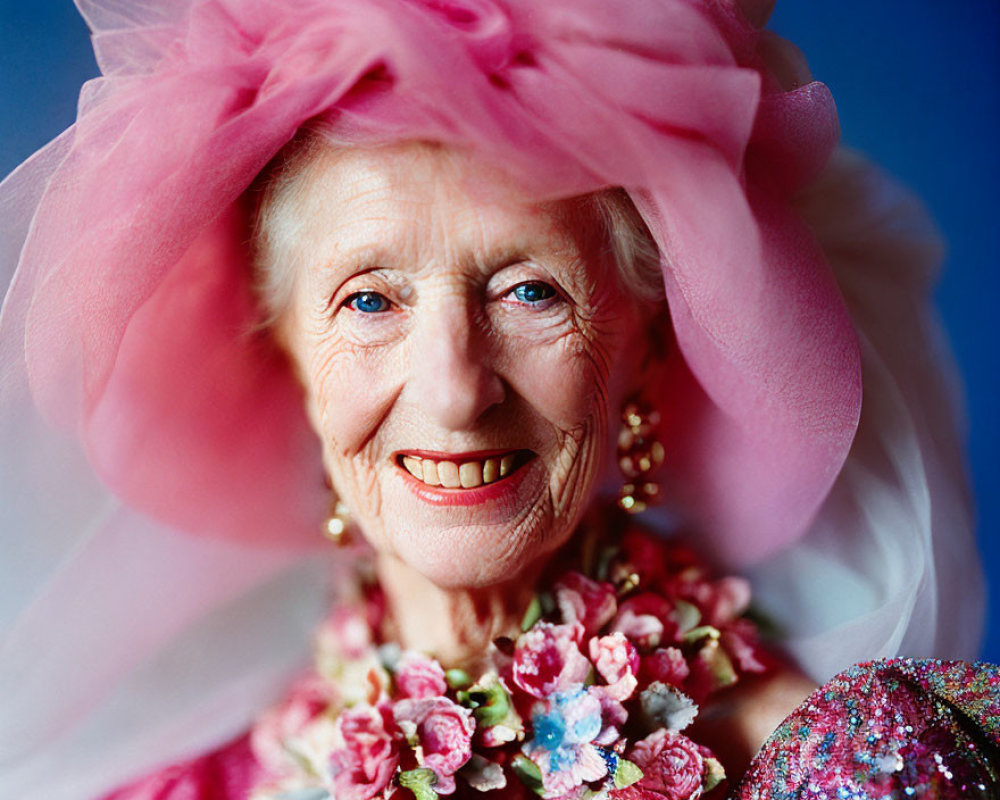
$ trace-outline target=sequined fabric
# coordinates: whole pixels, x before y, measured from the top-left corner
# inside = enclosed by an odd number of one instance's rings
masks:
[[[819,689],[781,724],[753,761],[735,795],[738,800],[900,800],[935,798],[981,800],[1000,797],[1000,667],[985,664],[899,659],[857,665],[844,672]]]

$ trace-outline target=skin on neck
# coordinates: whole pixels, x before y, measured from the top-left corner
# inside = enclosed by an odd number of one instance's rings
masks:
[[[396,641],[405,649],[412,649],[430,654],[446,666],[475,667],[475,660],[482,657],[491,641],[500,636],[516,637],[520,631],[520,623],[533,595],[536,581],[542,565],[537,564],[520,573],[514,580],[482,587],[441,588],[393,554],[381,553],[376,558],[376,571],[388,603],[389,620],[383,633],[388,639]]]

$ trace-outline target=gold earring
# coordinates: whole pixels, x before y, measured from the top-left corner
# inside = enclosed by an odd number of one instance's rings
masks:
[[[662,443],[655,437],[660,420],[659,412],[636,401],[627,401],[622,410],[622,426],[618,439],[617,450],[619,467],[624,477],[624,484],[619,492],[618,506],[630,514],[639,514],[658,499],[660,487],[650,476],[662,464],[665,454]]]
[[[334,502],[332,512],[323,525],[323,535],[337,546],[347,546],[350,542],[350,536],[348,528],[351,520],[348,506],[338,499]]]

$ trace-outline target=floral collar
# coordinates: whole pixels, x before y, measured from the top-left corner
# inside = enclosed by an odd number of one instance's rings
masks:
[[[743,672],[762,672],[753,624],[741,616],[750,601],[747,581],[732,577],[713,579],[691,551],[632,526],[613,546],[602,545],[595,536],[584,536],[577,569],[564,572],[534,598],[517,640],[499,639],[492,644],[479,673],[444,668],[432,657],[376,641],[383,604],[371,586],[363,601],[338,605],[319,633],[315,672],[300,680],[286,701],[259,720],[253,732],[254,750],[273,778],[255,790],[251,800],[367,800],[371,798],[433,800],[442,795],[498,791],[507,797],[534,793],[548,799],[691,800],[716,787],[725,776],[713,753],[683,734],[708,696],[735,683]]]

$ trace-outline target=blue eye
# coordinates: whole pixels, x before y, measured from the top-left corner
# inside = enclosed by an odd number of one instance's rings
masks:
[[[557,291],[551,286],[542,282],[528,282],[517,285],[512,291],[514,298],[519,302],[526,304],[538,304],[555,296]]]
[[[388,311],[390,307],[390,303],[388,299],[380,293],[372,291],[365,291],[352,294],[344,301],[344,306],[352,310],[364,313],[378,313]]]

